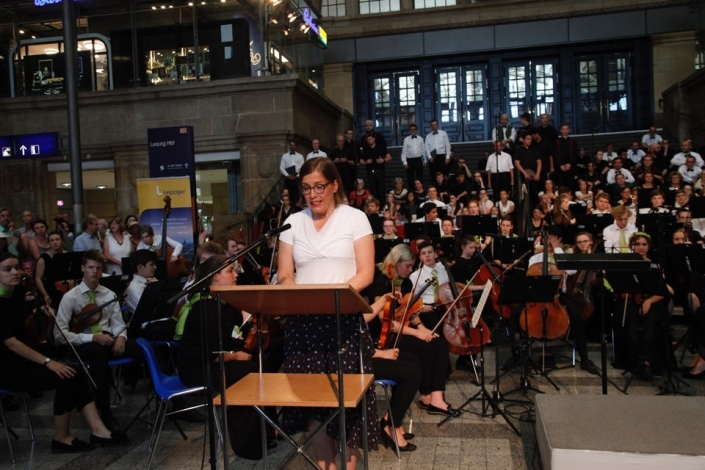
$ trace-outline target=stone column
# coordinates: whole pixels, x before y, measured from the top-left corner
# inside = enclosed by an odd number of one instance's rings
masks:
[[[139,208],[136,183],[137,179],[149,178],[149,167],[148,150],[146,145],[141,145],[136,148],[116,151],[114,155],[115,183],[115,191],[117,211],[122,219],[129,214],[133,214],[139,217]]]
[[[293,137],[285,133],[271,133],[239,136],[241,161],[242,193],[246,198],[243,202],[243,208],[245,212],[252,213],[273,187],[277,184],[276,193],[277,198],[283,186],[279,169],[281,157],[288,149],[287,140]],[[244,195],[250,195],[249,199]]]
[[[354,109],[353,92],[354,85],[353,80],[353,63],[336,63],[334,64],[326,64],[324,67],[324,84],[325,82],[324,94],[339,106],[353,114]]]

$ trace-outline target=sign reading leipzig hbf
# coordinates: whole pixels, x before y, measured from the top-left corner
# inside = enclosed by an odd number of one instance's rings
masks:
[[[189,126],[148,129],[148,149],[150,172],[150,178],[157,178],[187,176],[191,178],[195,175],[194,142],[193,128]]]

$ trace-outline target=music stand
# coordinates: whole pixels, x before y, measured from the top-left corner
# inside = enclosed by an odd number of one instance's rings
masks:
[[[415,239],[420,235],[427,235],[432,238],[439,238],[441,234],[440,223],[430,222],[416,222],[412,223],[408,223],[404,225],[405,231],[405,237],[411,240]]]
[[[262,440],[264,464],[267,469],[267,446],[265,420],[272,426],[295,448],[280,465],[281,469],[299,452],[314,468],[318,468],[314,461],[301,450],[335,417],[339,415],[341,451],[341,469],[346,467],[346,449],[345,408],[357,406],[362,400],[363,441],[364,468],[368,467],[367,421],[365,393],[374,380],[373,374],[355,374],[343,373],[341,315],[350,314],[371,313],[372,309],[356,290],[347,284],[331,284],[326,285],[277,285],[210,287],[211,292],[217,295],[219,299],[259,317],[263,314],[273,315],[312,314],[316,315],[336,313],[338,361],[337,381],[329,374],[262,374],[262,348],[259,347],[260,372],[250,374],[224,391],[214,403],[229,406],[253,406],[260,414],[262,421]],[[264,406],[328,407],[337,409],[300,445],[288,435],[264,413]],[[257,321],[258,343],[261,347],[261,321]]]
[[[147,284],[143,292],[132,316],[129,322],[128,333],[128,337],[134,338],[141,337],[140,333],[143,324],[147,324],[156,319],[155,314],[158,310],[161,293],[167,282],[163,280],[162,281],[152,282]]]
[[[499,299],[499,304],[524,304],[536,302],[545,303],[553,302],[561,280],[561,276],[505,276]],[[546,371],[541,369],[535,361],[531,358],[528,341],[524,341],[521,349],[524,354],[522,360],[522,374],[519,386],[511,391],[505,393],[505,396],[521,390],[524,394],[530,390],[540,393],[545,393],[538,389],[532,387],[528,379],[530,369],[532,369],[547,380],[557,391],[561,389],[551,380]],[[526,316],[526,338],[528,338],[528,314]],[[544,317],[544,331],[547,318]]]
[[[65,281],[82,279],[83,275],[81,268],[83,256],[83,252],[71,252],[67,253],[58,253],[53,256],[51,266],[52,264],[52,274],[57,277],[53,281]]]
[[[561,235],[562,243],[566,245],[575,245],[575,241],[576,235],[580,230],[576,224],[560,224],[556,226],[558,226],[560,230]]]
[[[637,190],[638,199],[637,200],[639,209],[647,208],[651,208],[651,194],[656,188],[642,188]]]
[[[576,227],[580,230],[587,231],[596,237],[601,236],[605,228],[613,223],[614,220],[611,214],[589,214],[591,215],[576,216]]]
[[[597,286],[604,286],[604,276],[603,271],[608,269],[615,272],[634,272],[648,270],[650,264],[637,254],[631,253],[602,253],[584,254],[575,253],[571,254],[555,254],[554,259],[558,268],[564,270],[594,270],[597,274]],[[600,295],[601,341],[602,393],[607,395],[607,382],[611,383],[617,390],[622,391],[617,385],[607,378],[607,340],[605,324],[605,316],[604,295]]]
[[[676,221],[675,215],[668,213],[651,213],[647,214],[637,214],[636,226],[642,228],[640,229],[650,235],[653,247],[658,247],[662,246],[668,242],[667,237],[672,235]]]
[[[443,258],[447,260],[452,260],[454,257],[454,250],[456,241],[455,237],[443,237],[439,238],[434,238],[432,241],[435,249],[438,254]],[[442,252],[443,256],[441,256]]]
[[[124,294],[130,279],[130,275],[112,275],[110,276],[104,276],[99,279],[99,283],[103,286],[107,288],[117,295],[121,295]]]
[[[492,235],[495,249],[493,251],[493,259],[498,260],[505,265],[511,265],[525,253],[529,251],[533,251],[534,246],[533,241],[526,237],[508,237],[500,235]]]
[[[367,217],[372,229],[373,234],[384,234],[383,230],[384,214],[368,214]]]
[[[479,216],[460,216],[460,222],[459,226],[462,234],[477,235],[483,235],[487,233],[496,233],[498,225],[497,217],[492,215],[483,215]]]
[[[705,200],[701,197],[691,197],[689,201],[689,209],[691,213],[691,219],[696,219],[705,218]]]

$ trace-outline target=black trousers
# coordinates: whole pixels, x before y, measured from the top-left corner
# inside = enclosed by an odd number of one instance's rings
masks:
[[[382,205],[384,204],[386,192],[385,191],[385,171],[381,170],[368,170],[367,174],[367,178],[369,183],[369,189],[372,194]]]
[[[411,353],[420,361],[422,377],[418,387],[420,394],[427,395],[434,391],[445,391],[445,382],[449,365],[449,353],[446,341],[441,337],[433,339],[430,343],[415,337],[408,335],[402,335],[399,341],[399,351]]]
[[[54,416],[60,416],[75,409],[80,411],[88,404],[94,401],[92,388],[82,370],[77,368],[76,373],[72,378],[65,379],[61,378],[45,366],[21,360],[16,362],[6,363],[0,363],[0,387],[19,392],[30,392],[56,390],[54,398]]]
[[[401,426],[406,412],[413,401],[422,379],[421,362],[414,354],[404,351],[400,351],[397,360],[373,358],[372,361],[374,371],[375,379],[392,380],[396,382],[398,386],[394,387],[390,403],[390,407],[392,416],[395,426]]]
[[[499,200],[499,195],[501,190],[506,190],[511,196],[512,192],[511,183],[511,176],[510,172],[503,172],[499,173],[492,173],[491,176],[493,195],[493,200]]]
[[[432,184],[435,184],[435,177],[437,172],[441,172],[445,174],[447,173],[445,164],[446,154],[439,154],[434,157],[434,162],[429,164],[430,172],[430,179]],[[410,188],[414,188],[411,185]]]
[[[408,168],[406,169],[407,181],[407,188],[413,191],[414,185],[414,181],[418,179],[423,182],[423,157],[417,157],[415,158],[407,158],[407,162]]]
[[[113,355],[111,347],[99,345],[98,343],[88,343],[76,347],[77,352],[88,368],[91,376],[97,387],[96,394],[96,405],[99,410],[104,410],[109,409],[110,405],[109,393],[112,382],[112,374],[108,365],[109,360],[118,358]],[[129,358],[142,359],[143,353],[140,347],[133,341],[128,340],[125,344],[125,353],[119,358]]]
[[[627,305],[626,316],[627,350],[627,368],[631,369],[641,362],[647,361],[653,366],[665,368],[672,352],[666,350],[665,342],[669,333],[667,329],[668,313],[665,303],[661,301],[652,305],[647,313],[642,315],[640,306],[629,301]],[[621,320],[623,310],[619,310],[618,319]],[[620,307],[624,306],[622,300]]]

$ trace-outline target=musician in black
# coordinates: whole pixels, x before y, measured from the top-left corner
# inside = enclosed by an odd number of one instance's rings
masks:
[[[635,374],[643,379],[648,379],[663,372],[666,366],[667,359],[664,347],[664,335],[671,335],[663,326],[667,325],[668,307],[668,298],[663,295],[656,295],[652,293],[657,286],[653,285],[642,284],[643,293],[624,295],[615,308],[615,322],[620,323],[624,320],[627,333],[627,349],[626,366],[627,370],[634,370]],[[629,238],[629,245],[633,252],[640,255],[645,260],[651,262],[648,256],[651,245],[651,238],[647,233],[637,232]],[[658,276],[663,277],[663,273],[660,266],[656,263],[651,263],[650,273],[654,273]]]
[[[29,346],[31,336],[27,330],[26,323],[27,308],[26,301],[34,298],[35,293],[28,296],[26,290],[20,285],[21,275],[19,260],[8,252],[0,252],[0,385],[14,391],[36,392],[42,390],[55,390],[53,410],[54,414],[54,429],[51,447],[53,452],[83,452],[93,448],[93,444],[106,445],[117,445],[126,443],[128,439],[124,433],[116,431],[111,432],[100,419],[94,402],[91,388],[83,371],[65,364],[41,353]],[[74,408],[80,411],[91,430],[90,442],[83,441],[74,436],[70,430],[71,412]],[[33,314],[46,315],[42,310],[34,310]]]

